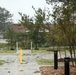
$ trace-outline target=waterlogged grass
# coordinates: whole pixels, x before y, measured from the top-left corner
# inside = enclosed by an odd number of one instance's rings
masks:
[[[16,53],[16,50],[0,50],[0,53]]]
[[[3,60],[0,60],[0,65],[2,65],[7,62]]]

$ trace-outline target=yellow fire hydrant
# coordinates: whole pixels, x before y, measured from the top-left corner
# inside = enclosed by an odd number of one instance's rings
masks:
[[[22,54],[23,56],[22,52],[22,48],[20,51],[20,64],[22,64]]]

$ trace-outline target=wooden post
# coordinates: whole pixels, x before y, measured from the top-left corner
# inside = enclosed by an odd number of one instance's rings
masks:
[[[16,49],[18,52],[18,42],[16,42]]]
[[[32,49],[32,41],[31,43],[31,51]]]

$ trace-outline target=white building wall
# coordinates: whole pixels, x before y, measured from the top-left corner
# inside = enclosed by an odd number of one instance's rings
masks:
[[[0,43],[8,43],[6,40],[8,39],[0,39]]]

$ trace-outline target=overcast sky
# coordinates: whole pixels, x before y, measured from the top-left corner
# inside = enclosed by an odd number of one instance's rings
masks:
[[[11,14],[13,14],[13,17],[12,18],[14,23],[17,23],[20,19],[20,14],[19,16],[18,12],[23,12],[21,13],[26,14],[32,17],[33,15],[34,17],[34,10],[32,8],[33,5],[37,11],[38,7],[39,8],[45,9],[43,8],[46,7],[50,8],[50,11],[52,8],[52,6],[45,3],[47,2],[44,0],[0,0],[0,7],[6,8],[9,12],[10,11]],[[52,12],[53,11],[51,11],[51,12]]]

